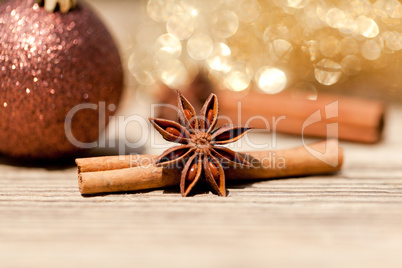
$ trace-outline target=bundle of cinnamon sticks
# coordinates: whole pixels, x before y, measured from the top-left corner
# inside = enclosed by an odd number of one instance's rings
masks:
[[[82,195],[117,192],[123,192],[166,187],[180,184],[180,169],[156,167],[153,162],[156,156],[150,155],[135,155],[133,156],[115,156],[77,159],[79,189]],[[231,181],[246,180],[262,180],[287,177],[294,177],[310,175],[333,173],[341,169],[343,162],[343,151],[336,140],[329,140],[292,149],[271,151],[261,151],[246,153],[242,155],[252,163],[252,168],[229,167],[225,172],[227,180]],[[318,154],[312,154],[312,150]]]
[[[263,94],[256,91],[244,92],[235,92],[219,89],[214,90],[219,99],[220,114],[227,118],[233,118],[232,124],[247,125],[254,128],[277,132],[306,136],[333,138],[335,139],[287,150],[251,152],[242,155],[255,163],[251,168],[240,168],[230,167],[225,170],[225,174],[228,181],[269,179],[287,177],[293,177],[332,173],[341,169],[343,161],[342,149],[338,144],[338,139],[366,143],[374,143],[380,140],[384,126],[385,106],[382,102],[320,93],[316,99],[311,100],[294,96],[288,92],[272,95]],[[116,192],[123,192],[166,187],[180,184],[181,169],[157,168],[154,163],[156,156],[150,155],[136,155],[134,156],[117,156],[77,159],[79,186],[80,191],[83,195]],[[184,91],[184,95],[197,106],[205,101],[204,97],[210,94],[212,87],[208,80],[201,75]],[[175,92],[168,88],[161,87],[159,102],[176,105],[177,100]],[[163,117],[175,120],[177,116],[177,111],[170,108],[162,108],[158,113],[163,113]],[[229,123],[221,120],[217,124]]]

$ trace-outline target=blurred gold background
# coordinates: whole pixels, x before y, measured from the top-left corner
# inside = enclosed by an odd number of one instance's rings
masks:
[[[235,1],[231,0],[205,1],[184,0],[180,1],[117,1],[91,0],[90,3],[102,14],[106,9],[108,14],[103,16],[118,39],[128,75],[128,85],[147,92],[160,82],[174,88],[180,88],[191,82],[199,71],[206,72],[212,80],[236,92],[250,88],[270,94],[289,89],[302,93],[313,100],[318,92],[339,93],[395,101],[402,101],[401,55],[402,41],[402,4],[397,0],[343,0],[335,1],[303,0],[275,0],[261,1],[255,0]]]

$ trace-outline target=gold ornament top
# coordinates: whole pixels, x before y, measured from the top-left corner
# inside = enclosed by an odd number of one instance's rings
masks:
[[[60,12],[65,13],[69,12],[70,10],[76,6],[76,0],[39,0],[38,2],[39,4],[43,4],[45,9],[49,12],[53,12],[55,11],[57,6],[59,7]]]

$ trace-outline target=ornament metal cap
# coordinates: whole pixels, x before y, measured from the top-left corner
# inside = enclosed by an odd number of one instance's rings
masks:
[[[44,8],[49,12],[53,12],[56,8],[58,3],[60,11],[63,13],[67,13],[68,11],[76,6],[76,0],[39,0],[38,3],[40,4],[44,4]]]

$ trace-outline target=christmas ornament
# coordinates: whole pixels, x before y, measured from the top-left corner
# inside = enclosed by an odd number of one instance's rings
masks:
[[[123,82],[123,73],[117,48],[110,34],[96,15],[85,5],[78,4],[74,7],[76,1],[54,0],[43,1],[27,0],[12,0],[0,4],[0,79],[1,83],[0,94],[0,153],[18,157],[40,158],[61,157],[75,152],[80,149],[65,137],[70,131],[75,140],[84,143],[96,141],[104,126],[99,121],[107,123],[108,118],[115,110],[121,94]],[[77,111],[72,118],[71,126],[65,125],[66,116],[75,106]],[[79,104],[94,104],[83,109],[79,109]],[[99,107],[107,107],[102,112]]]

